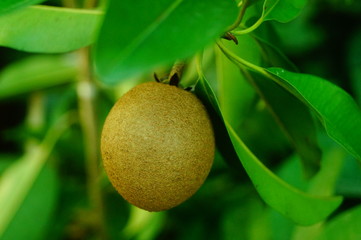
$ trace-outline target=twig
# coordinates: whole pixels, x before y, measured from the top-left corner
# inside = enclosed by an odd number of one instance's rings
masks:
[[[84,138],[86,165],[87,179],[89,199],[96,215],[97,220],[96,221],[99,228],[99,235],[101,239],[106,239],[106,226],[105,221],[102,194],[100,184],[100,171],[99,167],[100,163],[99,140],[99,135],[97,129],[97,123],[95,113],[94,99],[95,97],[95,88],[90,73],[89,52],[89,48],[84,48],[79,50],[80,60],[80,73],[78,87],[77,86],[80,120]]]
[[[235,22],[230,26],[228,28],[226,32],[229,32],[233,30],[239,26],[242,20],[245,13],[246,9],[248,5],[248,0],[241,1],[242,5],[241,6],[241,10],[240,10],[237,18]]]

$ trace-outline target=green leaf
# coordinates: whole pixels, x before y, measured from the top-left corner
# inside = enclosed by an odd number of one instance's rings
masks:
[[[29,208],[33,208],[36,204],[38,197],[30,195],[35,192],[40,193],[44,199],[43,203],[33,210],[39,211],[36,216],[40,214],[46,219],[36,220],[40,223],[45,224],[55,201],[56,185],[54,178],[43,172],[47,161],[55,144],[64,131],[69,128],[71,115],[65,114],[59,118],[57,122],[50,128],[41,144],[33,144],[26,154],[9,168],[2,176],[0,180],[0,204],[1,208],[0,221],[0,240],[7,236],[10,239],[23,239],[23,237],[12,237],[16,235],[27,233],[26,231],[20,233],[18,230],[19,226],[14,226],[13,224],[27,225],[32,224],[35,218],[34,213],[30,213],[23,205],[28,204]],[[43,226],[37,226],[36,229],[31,229],[34,239],[36,234],[40,234],[41,230],[45,230]],[[54,189],[48,189],[44,190],[43,187],[47,183]],[[37,185],[40,178],[44,184]],[[40,174],[44,174],[48,177],[44,177]],[[26,214],[32,214],[30,216]]]
[[[334,194],[338,178],[339,178],[342,168],[345,157],[345,151],[341,148],[337,146],[337,147],[327,149],[323,149],[325,153],[323,157],[321,169],[319,173],[311,180],[308,192],[314,194],[319,194],[328,196]]]
[[[215,55],[217,74],[217,81],[219,88],[219,99],[220,107],[224,116],[235,129],[238,129],[249,112],[252,104],[255,98],[255,92],[252,87],[241,72],[240,68],[236,66],[217,48],[215,50],[216,55]],[[226,41],[224,43],[227,47],[238,54],[242,55],[245,59],[249,59],[253,62],[260,62],[260,57],[258,53],[257,48],[252,41],[249,35],[243,35],[238,37],[238,45],[236,45],[232,42]],[[249,51],[244,51],[244,49],[252,49]],[[255,51],[251,51],[255,49]]]
[[[317,175],[310,181],[308,189],[309,193],[325,195],[332,195],[335,191],[336,182],[339,177],[342,166],[345,156],[345,151],[337,145],[336,146],[323,148],[325,153],[323,157],[321,169]],[[296,226],[293,232],[292,240],[315,239],[319,234],[322,229],[324,222],[319,223],[311,226],[306,227],[300,226]]]
[[[306,181],[302,174],[300,162],[298,156],[294,155],[285,161],[277,173],[281,178],[295,186],[308,192],[308,193],[326,196],[330,196],[334,194],[336,182],[338,178],[344,159],[345,151],[338,146],[328,147],[322,145],[322,149],[325,153],[323,156],[321,169],[311,181]],[[319,233],[323,226],[323,222],[306,227],[302,226],[296,226],[292,224],[286,219],[275,212],[271,212],[271,220],[273,229],[274,239],[295,240],[314,239]]]
[[[264,39],[258,36],[253,35],[252,37],[253,37],[261,49],[263,59],[268,66],[273,67],[280,67],[286,69],[290,71],[298,71],[297,67],[282,53],[282,51],[272,44]],[[269,36],[273,33],[268,33]],[[242,57],[241,55],[237,54],[238,56]],[[272,40],[276,41],[276,38]]]
[[[316,131],[313,120],[308,108],[300,101],[286,90],[262,76],[262,75],[250,72],[241,67],[243,73],[242,77],[247,79],[253,86],[261,97],[266,103],[268,108],[276,121],[290,141],[301,158],[306,177],[312,177],[318,170],[320,166],[321,152],[318,146],[316,138]],[[239,36],[239,47],[228,43],[227,49],[231,49],[233,53],[254,64],[259,64],[261,61],[261,54],[258,47],[261,46],[262,53],[268,57],[267,62],[274,64],[284,65],[289,68],[293,69],[295,67],[275,48],[258,38],[255,40],[249,36]],[[218,66],[220,88],[220,100],[230,101],[235,98],[234,102],[230,102],[225,106],[220,102],[223,109],[229,111],[223,111],[225,118],[237,132],[240,119],[233,119],[233,116],[241,112],[236,108],[243,102],[240,98],[246,95],[243,91],[250,91],[241,84],[243,79],[236,79],[230,76],[222,78],[222,75],[228,74],[232,71],[224,71]],[[240,69],[228,60],[223,60],[230,65],[229,69]],[[219,54],[224,58],[226,58],[223,54]],[[228,89],[223,89],[225,85]],[[243,51],[247,49],[250,51]],[[248,54],[243,52],[250,52]],[[232,115],[228,114],[230,111]]]
[[[33,234],[31,237],[27,235],[28,238],[34,238],[39,235],[43,231],[53,207],[55,201],[56,187],[54,176],[49,176],[49,172],[43,168],[44,160],[44,152],[41,148],[37,148],[12,165],[2,176],[0,184],[0,204],[2,207],[2,213],[0,216],[0,239],[22,239],[21,234]],[[40,216],[45,217],[34,221],[34,216]],[[21,227],[28,231],[18,231]],[[31,224],[31,228],[27,229]]]
[[[214,127],[216,143],[217,148],[220,152],[223,157],[228,164],[238,171],[242,171],[243,169],[242,165],[239,160],[237,155],[232,145],[232,143],[227,133],[225,124],[223,120],[223,116],[220,109],[215,95],[209,85],[208,82],[204,82],[199,80],[195,87],[195,91],[196,95],[200,98],[207,109],[211,119],[213,125],[218,127]]]
[[[343,167],[342,171],[337,183],[336,190],[340,195],[346,196],[352,198],[361,198],[361,166],[357,160],[355,159],[350,155],[348,155]]]
[[[342,197],[322,197],[304,193],[283,181],[263,165],[246,147],[230,126],[228,126],[229,133],[238,155],[257,190],[266,203],[290,219],[301,225],[310,225],[318,222],[324,219],[338,207],[342,201]]]
[[[271,112],[279,125],[293,145],[297,153],[300,155],[305,176],[309,178],[316,174],[320,168],[321,152],[317,144],[316,131],[315,125],[309,110],[303,103],[283,88],[259,74],[255,73],[251,73],[249,79],[257,90],[260,95],[266,103],[268,108]]]
[[[270,231],[267,213],[267,207],[258,196],[248,195],[244,202],[233,207],[228,209],[226,207],[222,215],[221,225],[223,234],[221,239],[228,240],[245,240],[243,239],[252,240],[269,240]]]
[[[332,138],[359,160],[361,160],[361,146],[360,142],[361,136],[361,113],[360,109],[352,98],[345,91],[333,84],[321,78],[315,76],[290,72],[279,68],[268,68],[267,71],[277,77],[277,81],[285,88],[307,104],[312,109],[316,112],[330,137]]]
[[[263,12],[263,8],[264,0],[261,1],[259,0],[255,1],[248,1],[247,4],[248,2],[247,8],[242,19],[240,26],[244,27],[249,26],[253,24],[262,17]]]
[[[8,66],[0,73],[0,99],[2,99],[42,89],[55,86],[73,81],[77,75],[77,71],[74,56],[70,55],[55,56],[49,55],[42,55],[34,56],[23,59]]]
[[[243,69],[234,65],[217,47],[215,57],[216,63],[219,103],[224,117],[228,122],[242,138],[255,155],[265,160],[275,152],[282,153],[288,152],[289,144],[283,133],[272,118],[268,110],[263,107],[263,101],[260,102],[255,90],[248,79],[249,73]],[[262,62],[260,49],[255,40],[249,34],[238,36],[238,46],[232,42],[223,40],[223,44],[234,53],[251,62],[254,64],[259,64]],[[263,137],[262,143],[259,142],[259,137]],[[267,136],[264,135],[264,131],[268,132]]]
[[[131,206],[130,212],[130,216],[127,224],[124,228],[122,233],[125,239],[140,239],[154,239],[157,234],[159,234],[161,228],[164,223],[165,217],[165,212],[149,212],[138,208],[133,206]]]
[[[52,214],[54,210],[57,198],[58,186],[57,178],[53,169],[47,166],[45,166],[39,173],[21,204],[19,205],[17,210],[11,221],[2,235],[1,240],[23,239],[41,239],[47,231]],[[6,178],[2,181],[9,181],[11,177],[14,185],[19,184],[19,179],[21,179],[23,174],[27,175],[27,171],[31,171],[32,167],[32,161],[22,161],[21,164],[16,164],[13,168],[9,169],[10,175],[5,173]],[[10,193],[5,197],[10,197],[12,193]],[[15,189],[15,186],[11,187]],[[37,221],[34,221],[35,217]]]
[[[288,184],[278,177],[259,161],[247,147],[227,122],[225,122],[227,129],[222,129],[230,134],[221,140],[225,142],[230,138],[233,145],[233,151],[236,151],[238,157],[253,183],[256,189],[265,202],[270,206],[295,222],[302,225],[311,225],[324,219],[338,207],[342,201],[342,197],[324,197],[311,195],[304,193]],[[219,116],[222,118],[221,110],[220,112],[217,101],[212,90],[206,80],[201,77],[196,86],[196,90],[197,94],[206,105],[211,105],[214,109],[213,113],[219,113]],[[223,125],[216,125],[219,129]]]
[[[246,29],[240,30],[236,30],[232,32],[237,35],[241,35],[246,33],[250,33],[260,26],[263,22],[273,20],[281,23],[285,23],[290,21],[297,17],[305,5],[308,0],[264,0],[262,5],[262,2],[257,2],[248,6],[244,16],[242,20],[241,26]],[[249,2],[254,3],[254,0]]]
[[[360,45],[361,39],[361,30],[358,30],[358,31],[351,40],[349,45],[348,46],[348,59],[347,63],[352,86],[355,95],[358,102],[359,106],[361,106],[361,70],[360,65],[361,67],[361,43]]]
[[[267,107],[266,103],[262,99],[256,98],[256,100],[252,106],[252,108],[247,117],[243,122],[241,127],[237,129],[233,128],[239,136],[244,142],[251,151],[255,155],[265,163],[273,162],[276,155],[278,159],[282,159],[289,156],[291,150],[290,141],[286,137],[276,120]]]
[[[178,59],[183,59],[191,56],[217,39],[236,18],[238,11],[234,0],[199,0],[195,1],[189,0],[165,0],[155,1],[141,0],[137,1],[127,0],[120,1],[112,0],[109,5],[95,50],[95,58],[96,68],[105,83],[115,83],[125,78],[150,70],[155,67],[171,63]]]
[[[0,154],[0,177],[1,175],[12,163],[18,159],[18,156],[14,155],[2,154]]]
[[[15,10],[32,5],[40,3],[46,1],[44,0],[15,0],[17,1],[11,0],[2,0],[0,3],[0,15]]]
[[[306,4],[308,0],[265,0],[263,8],[264,9],[263,11],[264,21],[273,20],[284,23],[292,20],[296,17],[297,17],[300,12]]]
[[[347,240],[356,240],[361,239],[361,205],[360,205],[344,212],[333,219],[325,226],[324,230],[321,235],[316,240],[340,240],[338,239]]]
[[[101,11],[93,10],[72,9],[44,6],[32,6],[4,15],[0,16],[0,46],[8,47],[23,51],[45,53],[59,53],[71,51],[83,47],[87,46],[94,42],[96,34],[96,30],[99,21],[102,15]]]
[[[323,29],[319,26],[315,24],[311,21],[313,15],[312,11],[305,9],[300,16],[299,16],[291,22],[287,24],[277,22],[273,22],[272,26],[279,39],[271,39],[272,43],[276,43],[282,46],[283,51],[293,56],[299,56],[311,51],[321,46],[325,42],[327,37]],[[272,66],[275,67],[281,67],[279,66]]]

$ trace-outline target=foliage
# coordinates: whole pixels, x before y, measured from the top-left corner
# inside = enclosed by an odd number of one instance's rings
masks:
[[[198,0],[122,1],[110,0],[103,2],[73,0],[55,1],[1,1],[0,6],[0,67],[0,105],[2,113],[0,143],[0,239],[111,239],[258,239],[262,240],[305,239],[360,239],[361,159],[361,121],[360,46],[361,6],[358,1],[331,0],[305,1],[278,0],[236,1]],[[131,87],[141,82],[153,81],[152,73],[167,79],[175,62],[185,65],[180,84],[184,88],[189,87],[203,101],[209,112],[216,133],[217,149],[214,165],[209,177],[198,193],[180,206],[165,212],[149,213],[129,205],[113,189],[101,166],[99,154],[99,137],[104,119],[115,101]],[[336,18],[341,25],[330,28],[327,18]]]

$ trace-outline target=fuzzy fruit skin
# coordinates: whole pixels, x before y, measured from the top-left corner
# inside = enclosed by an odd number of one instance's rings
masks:
[[[209,173],[214,159],[215,143],[214,134],[210,120],[205,108],[195,95],[177,87],[155,82],[148,82],[136,86],[120,98],[113,107],[106,119],[102,132],[101,143],[101,150],[104,167],[112,184],[124,199],[138,207],[150,211],[160,211],[172,208],[183,202],[193,195],[203,183]]]

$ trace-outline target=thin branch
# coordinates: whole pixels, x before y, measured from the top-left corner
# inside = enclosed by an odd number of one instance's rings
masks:
[[[261,17],[251,26],[245,29],[233,31],[231,32],[235,35],[240,35],[247,34],[255,30],[263,23],[264,19],[263,15],[262,17]]]
[[[79,110],[81,127],[83,132],[84,140],[86,164],[87,179],[89,199],[92,206],[97,217],[97,221],[99,229],[99,237],[102,239],[106,239],[106,228],[102,195],[100,183],[100,171],[99,167],[100,163],[99,140],[99,136],[97,126],[97,119],[96,119],[94,102],[95,98],[95,87],[90,72],[89,52],[89,48],[84,48],[79,50],[80,60],[80,72],[78,85],[77,89],[78,95]]]
[[[100,180],[101,172],[99,167],[100,165],[99,136],[97,126],[97,121],[95,113],[95,107],[94,103],[95,99],[95,85],[91,75],[91,68],[89,48],[85,48],[78,50],[79,59],[79,72],[77,90],[79,109],[79,119],[83,134],[84,140],[84,151],[86,162],[87,185],[89,198],[90,203],[96,217],[97,239],[107,239],[106,225],[105,220],[102,191],[100,184]],[[94,8],[98,0],[86,0],[83,4],[83,8]],[[77,1],[75,0],[62,0],[65,7],[77,7]]]
[[[245,0],[240,2],[241,10],[240,10],[237,18],[235,22],[230,26],[228,28],[226,32],[229,32],[233,30],[239,26],[243,18],[248,5],[248,0]]]

